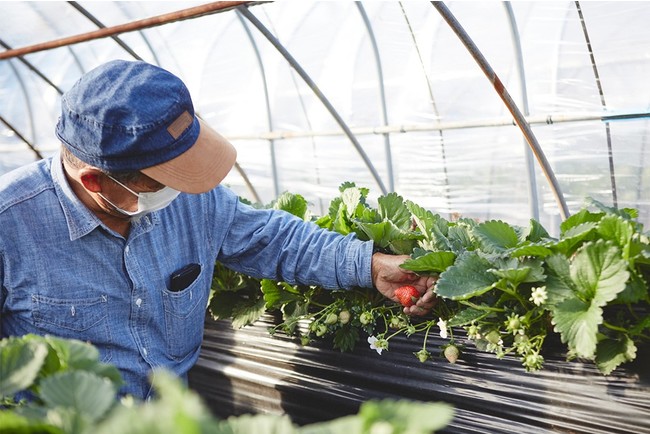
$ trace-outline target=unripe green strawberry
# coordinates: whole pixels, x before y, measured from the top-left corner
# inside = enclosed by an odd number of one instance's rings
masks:
[[[338,317],[338,321],[343,325],[346,324],[350,321],[351,315],[349,311],[347,310],[343,310],[339,313]]]
[[[459,348],[454,344],[448,344],[445,348],[443,353],[445,357],[449,362],[453,364],[456,363],[457,359],[459,358],[460,352]]]
[[[324,323],[328,325],[332,325],[336,323],[338,320],[338,315],[337,315],[334,313],[329,313],[326,317],[324,321]]]
[[[319,324],[316,329],[316,335],[320,337],[324,335],[327,331],[328,330],[326,325],[322,324]]]
[[[486,340],[491,343],[495,345],[499,344],[500,340],[501,342],[501,337],[500,333],[496,330],[491,330],[485,337]]]
[[[366,325],[372,322],[374,318],[373,317],[372,313],[367,311],[363,311],[365,312],[362,312],[359,318],[359,321],[362,323],[360,324]]]
[[[409,285],[405,285],[396,289],[394,293],[399,302],[405,307],[409,307],[414,305],[420,297],[420,292],[413,286]]]
[[[431,354],[425,349],[421,349],[421,350],[415,353],[414,354],[418,357],[419,361],[423,363],[427,361],[431,356]]]

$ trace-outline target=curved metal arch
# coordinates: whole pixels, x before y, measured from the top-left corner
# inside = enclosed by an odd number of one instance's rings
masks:
[[[378,85],[383,125],[388,126],[388,119],[384,80],[381,58],[372,26],[364,8],[361,2],[356,2],[356,4],[365,26],[372,46],[376,67],[378,79]],[[383,133],[387,165],[388,183],[388,188],[391,193],[395,191],[390,137],[390,133]]]
[[[601,80],[595,58],[592,46],[586,24],[579,1],[575,1],[575,4],[580,21],[587,48],[589,53],[595,80],[604,112],[606,113],[607,108]],[[612,141],[610,123],[606,120],[605,125],[607,146],[610,176],[610,181],[612,194],[613,206],[618,209],[616,181],[613,156]]]
[[[307,73],[271,32],[250,12],[246,6],[238,6],[237,8],[267,39],[289,63],[310,88],[336,121],[356,149],[384,195],[388,192],[381,178],[369,158],[348,126],[336,110]]]
[[[529,116],[529,110],[526,77],[524,68],[523,55],[518,27],[512,6],[510,1],[506,1],[504,4],[509,21],[518,75],[519,75],[520,89],[522,100],[522,108],[524,116]],[[535,170],[533,156],[532,152],[524,140],[526,167],[528,176],[529,205],[532,219],[539,220],[539,209]]]
[[[549,183],[556,200],[562,218],[566,219],[570,214],[558,182],[543,151],[526,120],[512,99],[509,93],[501,81],[480,51],[463,28],[443,2],[432,1],[431,3],[438,11],[451,28],[468,50],[486,76],[492,84],[495,90],[510,111],[536,157]]]
[[[235,10],[236,14],[240,22],[246,33],[255,54],[258,64],[262,81],[264,93],[264,97],[267,115],[267,122],[269,132],[273,131],[273,123],[267,79],[266,73],[259,49],[246,21],[239,10]],[[280,193],[275,146],[275,140],[272,138],[268,139],[270,148],[272,172],[275,196],[278,197]]]

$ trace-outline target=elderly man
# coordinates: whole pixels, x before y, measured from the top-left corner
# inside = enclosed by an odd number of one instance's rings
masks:
[[[199,356],[205,312],[215,260],[246,275],[333,288],[374,287],[386,297],[395,300],[394,290],[406,282],[426,295],[404,312],[414,315],[429,311],[433,303],[432,280],[399,269],[404,257],[373,253],[373,243],[330,232],[280,211],[255,209],[240,202],[235,194],[219,184],[235,164],[236,151],[228,141],[196,117],[189,91],[180,79],[165,70],[143,62],[117,61],[108,62],[84,75],[62,98],[62,111],[55,131],[63,146],[58,154],[18,169],[0,178],[0,313],[0,337],[43,333],[88,341],[98,347],[103,361],[118,366],[126,382],[122,392],[146,399],[151,393],[148,377],[154,368],[163,367],[184,378]]]

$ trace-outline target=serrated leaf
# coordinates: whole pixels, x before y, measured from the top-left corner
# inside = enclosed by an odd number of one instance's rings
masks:
[[[97,348],[88,343],[72,339],[64,339],[46,335],[45,340],[56,352],[62,367],[69,369],[74,369],[78,368],[83,369],[98,363],[100,355]]]
[[[333,348],[338,349],[342,352],[350,352],[354,350],[356,343],[359,339],[358,329],[351,327],[344,327],[337,330],[334,336],[333,344]]]
[[[570,229],[564,234],[560,240],[554,242],[550,242],[546,245],[554,251],[563,253],[565,256],[569,256],[583,241],[587,241],[591,234],[597,226],[597,222],[586,222]]]
[[[17,338],[9,338],[0,341],[0,397],[11,396],[20,391],[29,388],[34,382],[43,364],[48,353],[48,347],[43,343],[32,341],[27,341]]]
[[[55,374],[42,380],[40,387],[40,395],[44,402],[51,408],[62,407],[71,409],[80,414],[89,418],[92,423],[102,417],[115,401],[116,390],[111,382],[92,373],[81,371],[69,371]]]
[[[395,226],[404,231],[409,231],[411,228],[411,214],[405,205],[402,197],[393,192],[379,198],[378,199],[378,210],[379,214],[382,218],[390,220]]]
[[[310,214],[308,210],[308,203],[302,195],[285,192],[278,197],[273,207],[275,209],[282,210],[291,214],[304,220],[310,220]]]
[[[588,210],[584,208],[565,219],[560,225],[560,232],[562,237],[566,237],[566,232],[571,230],[585,223],[590,223],[590,226],[595,226],[594,222],[595,223],[599,221],[604,215],[604,213],[593,213]]]
[[[529,222],[528,233],[525,239],[533,243],[542,241],[549,238],[550,236],[544,227],[537,221],[531,218]]]
[[[499,269],[491,269],[487,270],[494,275],[509,282],[516,287],[527,279],[531,271],[530,267],[519,267],[521,268]]]
[[[445,251],[439,251],[435,252],[429,252],[414,259],[407,259],[400,267],[415,272],[436,273],[440,273],[446,270],[449,266],[453,265],[456,258],[456,253]]]
[[[540,244],[526,244],[521,246],[513,248],[509,253],[510,257],[517,257],[532,256],[542,258],[544,258],[552,254],[552,250],[545,246]]]
[[[587,303],[576,298],[568,298],[563,301],[552,308],[553,316],[552,321],[555,331],[560,333],[562,342],[567,344],[571,350],[575,351],[576,355],[590,359],[594,356],[596,348],[598,327],[603,321],[601,308],[595,304]]]
[[[471,227],[464,224],[455,224],[448,227],[447,234],[447,239],[452,251],[457,253],[468,250],[473,250],[476,248],[471,236]]]
[[[416,240],[420,238],[420,235],[412,232],[408,232],[400,229],[392,222],[388,220],[385,220],[379,223],[356,222],[357,227],[371,240],[377,245],[382,248],[387,248],[392,241],[407,240]]]
[[[610,215],[602,218],[598,224],[597,231],[602,238],[611,241],[621,249],[623,258],[628,261],[630,254],[630,246],[635,229],[634,228],[633,223],[617,216]]]
[[[343,204],[344,204],[346,215],[349,219],[353,219],[356,215],[358,206],[362,203],[362,193],[360,189],[355,187],[351,187],[344,190],[341,195],[341,199]]]
[[[644,278],[635,271],[630,273],[630,277],[626,284],[625,289],[618,294],[616,300],[617,302],[629,304],[636,303],[645,300],[650,302],[649,296],[650,286]]]
[[[260,283],[261,288],[267,309],[273,309],[290,302],[296,301],[302,298],[301,294],[294,288],[285,282],[279,283],[269,279],[262,279]]]
[[[232,327],[236,329],[252,324],[258,320],[266,311],[266,301],[261,297],[252,305],[243,303],[236,306],[233,311],[232,318]]]
[[[519,241],[518,235],[514,228],[505,222],[498,220],[491,220],[478,225],[472,230],[472,234],[479,240],[483,250],[489,253],[500,253],[517,245]]]
[[[233,316],[234,309],[238,304],[242,302],[242,298],[239,294],[232,292],[215,292],[211,298],[209,304],[209,310],[214,320],[221,319],[227,319]]]
[[[493,268],[493,265],[473,252],[467,252],[459,257],[453,265],[440,275],[435,288],[435,293],[444,298],[449,298],[453,300],[464,300],[484,293],[492,289],[494,284],[498,281],[497,277],[487,271]]]
[[[413,434],[429,434],[445,427],[451,422],[454,416],[454,410],[451,405],[444,403],[432,403],[404,400],[387,400],[377,401],[371,400],[363,403],[358,414],[364,421],[364,426],[370,427],[379,422],[386,422],[394,428],[390,432],[397,432]]]
[[[623,336],[619,339],[614,339],[608,338],[601,341],[597,345],[595,362],[598,368],[604,375],[608,375],[621,364],[635,359],[636,357],[637,348],[632,340],[625,336]]]
[[[613,207],[609,207],[598,201],[593,198],[587,198],[589,203],[602,211],[607,214],[611,214],[615,215],[620,216],[627,219],[638,218],[638,210],[630,208],[626,208],[620,209]]]
[[[447,325],[450,327],[457,327],[467,325],[484,317],[490,313],[483,310],[476,309],[472,308],[467,308],[462,310],[448,320]]]
[[[596,242],[584,245],[577,253],[570,267],[571,277],[578,293],[582,295],[585,301],[589,301],[598,306],[603,306],[616,298],[617,294],[624,290],[629,276],[626,262],[621,258],[620,249],[610,242],[600,240]]]

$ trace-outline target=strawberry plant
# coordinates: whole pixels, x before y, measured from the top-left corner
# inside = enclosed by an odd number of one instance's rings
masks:
[[[646,343],[650,335],[649,289],[650,263],[650,240],[634,209],[612,209],[594,200],[560,225],[560,237],[554,238],[536,221],[531,219],[527,228],[497,220],[480,222],[467,218],[447,220],[394,193],[379,197],[375,209],[368,204],[368,190],[346,182],[340,188],[340,196],[332,200],[328,214],[313,221],[321,227],[344,234],[355,233],[361,240],[370,240],[388,253],[410,255],[403,268],[421,274],[439,276],[434,291],[440,300],[429,318],[405,317],[401,307],[384,299],[375,290],[327,291],[317,287],[292,286],[282,282],[244,280],[246,287],[216,285],[210,309],[215,318],[232,318],[235,327],[252,322],[268,310],[282,312],[282,322],[270,332],[281,331],[298,336],[305,345],[313,339],[332,337],[334,347],[347,352],[366,335],[371,348],[380,352],[388,349],[390,339],[400,333],[423,336],[423,348],[415,355],[423,362],[431,357],[426,343],[432,329],[450,342],[443,349],[454,363],[460,355],[452,333],[462,331],[479,350],[494,353],[498,359],[510,354],[518,357],[526,370],[533,371],[542,368],[544,341],[549,334],[555,333],[566,346],[568,359],[577,358],[594,361],[603,374],[609,374],[621,364],[635,358],[638,345]],[[302,197],[288,194],[272,205],[308,219],[306,203]],[[215,277],[219,283],[232,272],[218,268]],[[411,302],[414,295],[404,297],[404,303]],[[309,324],[306,330],[299,324]]]

